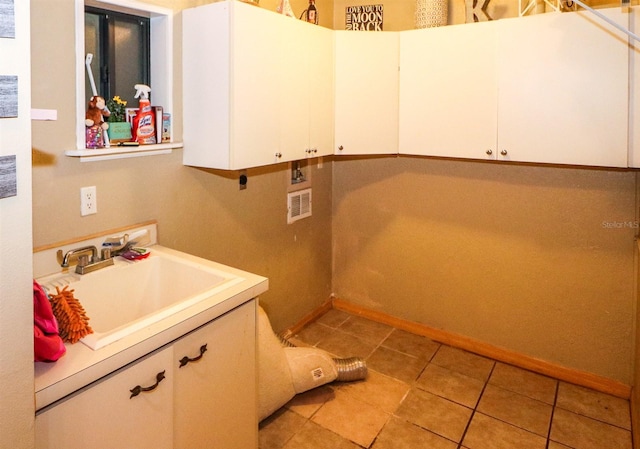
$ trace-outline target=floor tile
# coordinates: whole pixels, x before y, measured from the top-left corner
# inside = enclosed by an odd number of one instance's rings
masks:
[[[429,430],[452,441],[459,442],[470,418],[473,410],[445,399],[428,392],[415,388],[409,393],[397,411],[396,415],[421,427]]]
[[[343,358],[352,357],[360,357],[366,359],[376,349],[376,345],[362,340],[352,335],[336,329],[331,332],[328,336],[320,341],[317,345],[317,347],[325,350],[337,357]]]
[[[553,407],[550,405],[493,385],[487,385],[487,386],[478,405],[477,410],[482,413],[547,438],[552,414]]]
[[[339,327],[340,330],[355,336],[369,343],[371,343],[377,346],[383,342],[392,332],[393,328],[387,325],[355,316],[351,316],[348,320],[344,321]]]
[[[400,352],[422,359],[430,360],[441,345],[425,337],[417,335],[401,330],[396,329],[382,342],[382,346]]]
[[[309,420],[300,431],[285,445],[283,449],[360,449],[360,447],[352,442],[318,425]]]
[[[631,435],[630,431],[619,428],[557,407],[554,412],[550,437],[551,440],[567,445],[572,448],[587,449],[631,449]]]
[[[623,399],[564,382],[560,382],[558,391],[557,406],[576,413],[627,429],[631,429],[629,402]]]
[[[362,401],[377,407],[390,414],[394,413],[402,401],[406,396],[410,389],[409,385],[401,381],[377,372],[370,370],[366,380],[362,381],[333,384],[337,386],[337,394],[348,394]]]
[[[307,420],[301,416],[284,408],[281,408],[270,416],[261,422],[259,428],[259,449],[281,449],[304,425]]]
[[[356,398],[345,395],[336,395],[335,399],[324,404],[311,419],[315,423],[342,436],[364,447],[369,447],[377,435],[391,416],[380,409]]]
[[[346,312],[335,309],[331,309],[316,320],[314,323],[322,324],[329,327],[333,328],[337,328],[352,316]]]
[[[477,404],[484,387],[484,382],[447,369],[433,364],[427,366],[417,382],[417,386],[424,390],[463,405],[470,408],[474,408]]]
[[[442,345],[432,359],[431,363],[482,381],[486,381],[489,377],[495,363],[494,361],[469,352],[443,345]]]
[[[306,418],[310,418],[326,402],[335,398],[334,388],[329,385],[324,385],[299,394],[298,394],[286,404],[286,408]]]
[[[332,328],[322,324],[315,322],[308,325],[291,339],[289,341],[295,340],[299,340],[303,341],[306,345],[313,346],[317,345],[321,340],[327,337],[333,330]]]
[[[506,364],[497,362],[489,380],[489,383],[500,387],[552,405],[554,404],[558,381],[548,377]]]
[[[393,417],[385,426],[373,444],[372,449],[415,449],[419,448],[440,449],[457,449],[457,444],[433,433],[401,419]]]
[[[426,359],[422,359],[384,347],[380,346],[366,360],[368,366],[372,369],[406,382],[414,382],[422,372],[428,362]]]
[[[476,411],[463,441],[464,448],[473,449],[525,449],[546,449],[547,440],[544,438],[517,427],[490,417]]]

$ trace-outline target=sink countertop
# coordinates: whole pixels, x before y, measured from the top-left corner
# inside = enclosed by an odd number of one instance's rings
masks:
[[[75,344],[66,344],[67,353],[55,363],[35,362],[35,391],[36,411],[41,409],[85,386],[177,339],[196,328],[257,297],[268,289],[268,279],[260,276],[156,245],[153,245],[152,251],[175,253],[216,269],[221,270],[242,278],[241,282],[211,296],[204,300],[131,334],[100,349],[93,350],[79,342]]]

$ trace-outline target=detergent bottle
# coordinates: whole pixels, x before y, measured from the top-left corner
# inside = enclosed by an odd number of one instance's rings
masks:
[[[137,84],[133,87],[137,90],[134,98],[139,98],[139,110],[133,120],[132,132],[133,140],[142,145],[145,144],[156,144],[155,119],[155,115],[149,99],[149,93],[151,90],[149,86],[142,84]]]

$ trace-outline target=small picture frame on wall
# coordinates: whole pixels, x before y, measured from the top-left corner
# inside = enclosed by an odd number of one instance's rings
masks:
[[[4,156],[0,157],[0,199],[15,196],[17,195],[16,161],[16,155],[11,155],[9,156]]]
[[[15,17],[14,0],[0,0],[0,38],[15,38]]]
[[[0,75],[0,118],[18,117],[18,77],[14,76]]]

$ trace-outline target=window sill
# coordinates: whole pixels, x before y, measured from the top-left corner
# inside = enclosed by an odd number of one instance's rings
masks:
[[[147,145],[143,145],[136,147],[125,147],[113,146],[109,148],[97,149],[91,149],[69,150],[65,151],[65,155],[71,157],[79,157],[81,162],[99,161],[117,159],[148,156],[171,153],[173,149],[183,148],[183,142],[172,142],[168,143]]]

